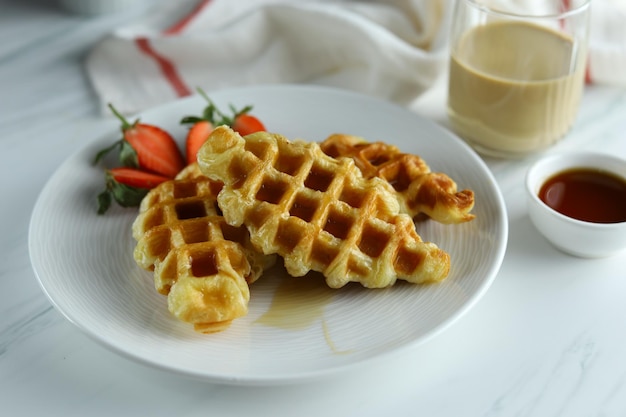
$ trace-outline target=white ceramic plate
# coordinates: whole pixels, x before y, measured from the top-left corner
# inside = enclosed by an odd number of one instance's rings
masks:
[[[214,92],[210,98],[225,110],[230,102],[239,108],[250,103],[269,129],[293,138],[321,141],[335,131],[359,135],[369,140],[384,140],[399,146],[403,151],[420,154],[435,171],[443,171],[456,180],[460,188],[472,188],[476,194],[475,221],[448,227],[430,221],[418,226],[422,239],[434,242],[451,254],[452,267],[448,279],[439,285],[419,286],[401,283],[385,290],[367,290],[356,285],[333,291],[327,290],[313,277],[314,284],[286,279],[280,267],[272,269],[252,286],[249,313],[224,332],[211,335],[198,335],[187,325],[169,316],[165,298],[154,291],[151,274],[135,265],[132,255],[135,244],[130,230],[137,211],[114,206],[103,216],[96,215],[96,196],[103,188],[103,170],[90,164],[96,152],[119,138],[119,129],[111,129],[63,162],[44,188],[34,208],[28,237],[32,264],[43,289],[58,311],[83,331],[114,351],[153,366],[216,382],[232,384],[276,384],[325,376],[424,342],[459,318],[485,293],[500,268],[509,232],[503,199],[486,165],[466,144],[437,125],[395,105],[361,95],[326,88],[297,86],[260,86]],[[200,114],[205,105],[203,98],[191,97],[143,113],[140,120],[161,126],[183,142],[186,128],[178,124],[182,116]]]

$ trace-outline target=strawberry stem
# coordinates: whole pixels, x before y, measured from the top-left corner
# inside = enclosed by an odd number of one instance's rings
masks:
[[[120,120],[122,124],[121,128],[123,132],[134,127],[137,124],[138,120],[137,120],[132,124],[129,123],[123,115],[116,110],[114,106],[110,103],[109,102],[108,106],[115,116]]]
[[[237,117],[241,116],[241,115],[249,113],[252,109],[253,107],[252,105],[248,105],[241,109],[242,110],[237,110],[234,106],[230,105],[231,111],[233,112],[234,116],[233,115],[233,120],[237,119]]]
[[[202,97],[208,102],[210,106],[222,119],[227,120],[228,118],[226,115],[222,113],[219,109],[212,101],[204,91],[200,88],[196,89]]]
[[[204,112],[202,120],[207,120],[216,126],[221,125],[233,126],[233,125],[238,116],[249,113],[254,106],[248,105],[240,110],[238,110],[230,103],[229,108],[233,114],[231,117],[221,111],[201,88],[197,88],[198,93],[207,101],[208,105]],[[193,122],[192,117],[184,118],[180,123],[189,123]],[[219,117],[217,118],[214,117],[214,112]]]
[[[196,88],[197,92],[206,100],[208,104],[204,110],[201,116],[187,116],[182,118],[180,122],[182,124],[195,124],[201,121],[209,121],[213,126],[226,125],[232,127],[240,116],[249,113],[254,106],[248,105],[239,110],[237,110],[231,103],[228,109],[232,112],[232,116],[228,116],[220,110],[205,92],[205,91],[200,88]]]

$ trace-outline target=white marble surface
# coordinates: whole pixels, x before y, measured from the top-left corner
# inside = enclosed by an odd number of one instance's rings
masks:
[[[114,125],[99,115],[97,102],[81,66],[86,51],[107,31],[134,18],[115,16],[91,19],[66,16],[49,1],[0,1],[0,157],[1,175],[0,292],[0,415],[13,416],[130,415],[171,416],[219,415],[224,416],[459,416],[626,416],[626,269],[626,253],[609,259],[583,260],[560,253],[540,237],[527,216],[522,184],[525,171],[537,156],[517,161],[487,160],[505,196],[510,224],[510,241],[501,271],[484,298],[464,317],[430,342],[396,356],[323,381],[277,387],[238,387],[213,385],[152,369],[114,354],[84,335],[55,310],[40,289],[30,265],[27,236],[31,210],[45,182],[66,157],[89,138],[94,130]],[[548,152],[570,149],[597,149],[626,157],[626,90],[593,85],[587,89],[576,126],[564,141]],[[445,84],[444,80],[415,104],[415,111],[446,125],[444,110]]]

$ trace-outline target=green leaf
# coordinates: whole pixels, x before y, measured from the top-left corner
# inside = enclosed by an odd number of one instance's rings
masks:
[[[190,124],[192,125],[198,122],[205,120],[206,119],[196,116],[186,116],[181,119],[180,124]]]
[[[142,200],[148,192],[148,189],[140,188],[133,187],[113,181],[110,190],[113,197],[118,204],[123,207],[134,207],[139,206]]]
[[[111,203],[111,196],[108,190],[105,190],[97,196],[98,206],[98,208],[97,213],[100,215],[104,214],[109,208]]]
[[[139,163],[137,152],[134,149],[130,144],[130,143],[125,140],[123,140],[121,145],[119,154],[120,162],[123,166],[135,168],[140,168]]]
[[[231,106],[234,115],[235,120],[238,116],[249,113],[253,108],[253,106],[251,105],[247,105],[242,109],[238,111],[233,107]]]
[[[203,114],[203,119],[208,121],[212,123],[215,121],[214,116],[216,110],[215,106],[211,103],[204,109]]]
[[[110,207],[113,199],[122,207],[135,207],[139,206],[142,200],[149,191],[149,189],[134,187],[129,186],[118,182],[108,171],[105,175],[105,179],[106,189],[97,196],[98,206],[98,214],[104,214]]]
[[[109,147],[103,149],[97,153],[94,159],[93,163],[94,165],[98,163],[104,156],[117,147],[122,145],[123,140],[118,140]]]

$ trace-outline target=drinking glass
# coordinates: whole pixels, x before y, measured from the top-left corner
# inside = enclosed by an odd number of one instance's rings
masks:
[[[586,0],[456,0],[451,32],[449,81],[447,111],[452,128],[478,152],[486,155],[502,157],[518,157],[546,149],[564,136],[570,129],[576,117],[583,90],[586,68],[590,2]]]

